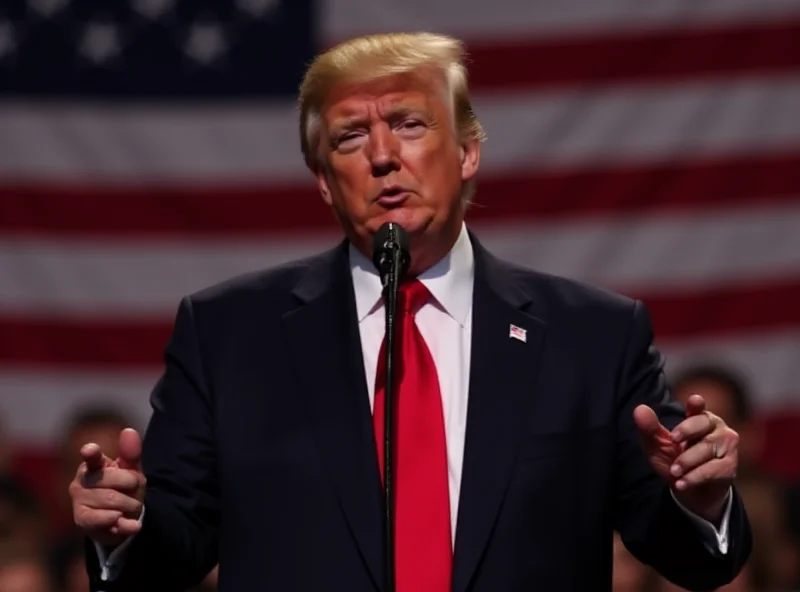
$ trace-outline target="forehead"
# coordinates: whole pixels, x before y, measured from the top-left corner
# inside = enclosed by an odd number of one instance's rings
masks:
[[[328,94],[322,109],[323,119],[329,122],[342,118],[363,116],[367,110],[377,107],[378,109],[405,108],[423,109],[434,111],[448,108],[442,81],[432,76],[420,74],[403,74],[370,81],[342,83],[335,85]]]

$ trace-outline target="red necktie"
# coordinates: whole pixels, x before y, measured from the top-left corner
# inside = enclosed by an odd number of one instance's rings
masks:
[[[415,323],[414,315],[430,297],[429,291],[416,279],[400,286],[398,296],[398,321],[396,339],[394,410],[395,540],[396,592],[449,592],[451,586],[452,550],[446,444],[442,403],[437,372],[432,356]],[[385,340],[378,361],[373,419],[382,479],[384,454],[383,422],[385,374]]]

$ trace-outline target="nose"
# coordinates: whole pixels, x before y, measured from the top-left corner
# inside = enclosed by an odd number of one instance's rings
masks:
[[[399,147],[397,139],[386,124],[374,126],[370,131],[368,155],[374,177],[380,177],[385,176],[400,169],[398,154]]]

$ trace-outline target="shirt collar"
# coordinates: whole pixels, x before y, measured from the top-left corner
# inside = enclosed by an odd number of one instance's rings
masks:
[[[450,316],[461,325],[465,324],[472,305],[472,291],[474,276],[474,256],[471,243],[465,225],[462,223],[462,229],[456,242],[448,254],[433,266],[417,277],[429,290],[439,306]],[[349,251],[350,265],[355,294],[358,320],[360,324],[367,316],[383,308],[381,283],[379,274],[370,260],[350,244]]]

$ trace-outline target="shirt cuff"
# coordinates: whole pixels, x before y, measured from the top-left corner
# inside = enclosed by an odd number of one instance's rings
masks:
[[[726,505],[720,525],[719,529],[709,522],[688,509],[679,501],[675,495],[674,491],[670,490],[673,499],[678,506],[688,517],[704,536],[706,547],[713,552],[717,552],[723,555],[727,555],[729,544],[729,521],[733,498],[732,491],[732,487],[727,492]]]
[[[117,579],[124,563],[126,551],[137,534],[134,534],[127,539],[118,546],[109,554],[107,552],[104,547],[96,542],[93,543],[98,557],[98,561],[100,568],[100,577],[102,581],[113,581]],[[143,506],[138,522],[141,526],[144,517],[145,511]]]

